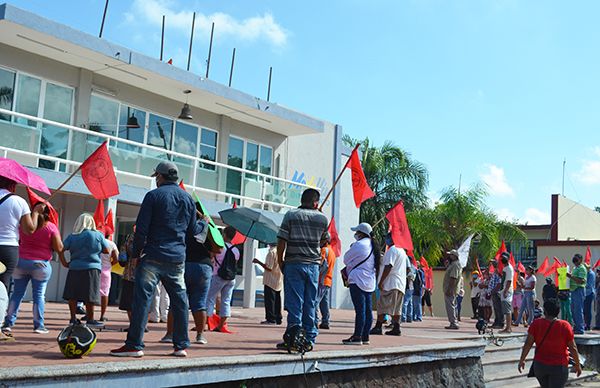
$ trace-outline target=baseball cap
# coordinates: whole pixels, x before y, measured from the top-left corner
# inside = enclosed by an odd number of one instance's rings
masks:
[[[453,249],[449,251],[448,250],[447,254],[450,255],[454,256],[458,258],[459,256],[459,254],[457,250],[455,249]]]
[[[177,166],[173,162],[167,161],[163,161],[158,164],[154,170],[154,173],[150,176],[154,177],[159,174],[163,175],[172,180],[178,180],[178,170]]]
[[[510,254],[508,252],[504,251],[503,253],[502,251],[501,257],[507,259],[511,258],[510,257]]]
[[[361,223],[355,227],[351,227],[351,230],[354,231],[358,231],[363,233],[367,235],[370,235],[372,231],[372,228],[370,224],[365,222]]]

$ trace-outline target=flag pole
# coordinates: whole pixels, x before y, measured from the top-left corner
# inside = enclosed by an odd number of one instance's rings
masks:
[[[64,186],[81,170],[82,163],[63,183],[44,201],[49,202],[51,198],[61,191]]]
[[[330,189],[325,198],[319,207],[319,211],[321,211],[323,207],[333,192],[333,191],[341,178],[342,175],[350,162],[351,158],[348,158],[348,159],[335,180],[333,185]],[[359,142],[354,148],[352,152],[354,152],[359,148],[360,144]]]
[[[384,221],[385,218],[386,220],[387,212],[386,215],[385,215],[382,217],[373,225],[372,226],[373,229],[383,221]]]

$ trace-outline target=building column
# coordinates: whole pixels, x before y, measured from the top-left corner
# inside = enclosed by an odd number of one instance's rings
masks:
[[[243,305],[244,308],[254,308],[256,304],[255,296],[256,294],[256,279],[254,265],[252,261],[255,255],[255,252],[258,247],[258,241],[248,238],[244,244],[244,255],[243,253],[244,261],[244,282]]]

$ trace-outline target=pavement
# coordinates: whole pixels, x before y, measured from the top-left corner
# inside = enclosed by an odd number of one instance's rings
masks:
[[[112,362],[123,360],[109,355],[110,349],[121,347],[127,335],[122,330],[128,326],[127,315],[113,306],[108,307],[106,329],[98,333],[97,345],[90,355],[82,359],[66,360],[60,352],[56,340],[59,331],[68,324],[68,305],[61,303],[47,303],[45,316],[46,327],[50,330],[50,334],[37,334],[33,332],[31,303],[23,303],[19,318],[12,332],[16,340],[11,342],[0,342],[0,369],[24,366],[78,365],[83,364]],[[202,358],[226,356],[239,356],[269,354],[279,354],[274,345],[280,341],[285,330],[284,326],[261,325],[260,321],[264,320],[264,310],[259,308],[251,309],[233,308],[229,326],[233,334],[212,332],[204,333],[209,344],[203,345],[193,343],[188,350],[188,358]],[[480,339],[475,328],[475,321],[464,317],[459,330],[445,330],[444,326],[448,325],[447,319],[438,317],[424,317],[423,322],[403,323],[401,337],[381,336],[371,336],[371,344],[361,348],[382,349],[394,347],[445,344],[454,343],[459,341]],[[348,346],[342,345],[341,341],[352,334],[354,322],[354,312],[349,310],[332,310],[331,330],[320,330],[314,352],[348,350]],[[171,345],[159,343],[159,339],[164,335],[166,323],[148,323],[149,332],[145,334],[145,360],[174,359],[167,354],[173,350]],[[525,333],[526,329],[519,327],[513,329],[516,335]],[[195,340],[195,332],[190,331],[190,340]],[[190,318],[190,329],[194,326]]]

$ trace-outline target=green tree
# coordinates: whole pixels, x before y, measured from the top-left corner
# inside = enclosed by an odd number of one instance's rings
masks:
[[[373,225],[385,215],[399,200],[403,200],[406,211],[423,208],[427,205],[428,172],[425,166],[412,158],[410,154],[391,142],[386,142],[380,147],[372,146],[368,138],[360,141],[344,135],[343,141],[346,145],[353,148],[359,142],[362,155],[361,162],[368,184],[376,195],[362,204],[360,211],[360,219]],[[381,241],[387,230],[387,222],[382,222],[374,228],[374,235]]]
[[[489,259],[494,255],[503,240],[508,241],[522,241],[527,239],[525,233],[514,223],[500,220],[497,215],[486,206],[487,191],[484,186],[478,184],[467,190],[462,192],[453,187],[448,188],[443,191],[439,202],[432,207],[409,212],[407,216],[416,253],[425,256],[431,264],[437,264],[447,250],[458,248],[469,235],[475,234],[471,249],[471,258],[478,257]]]

